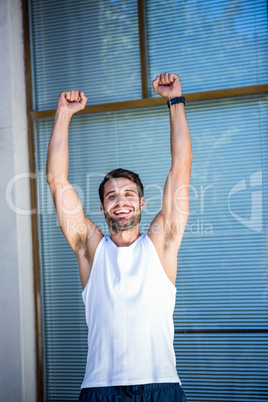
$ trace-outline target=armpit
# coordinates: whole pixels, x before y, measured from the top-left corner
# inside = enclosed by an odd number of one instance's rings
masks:
[[[77,235],[75,241],[75,254],[81,253],[85,259],[89,262],[90,262],[90,257],[88,243],[87,238],[83,238],[81,235]]]
[[[176,238],[179,232],[178,230],[178,226],[177,222],[172,222],[171,224],[168,220],[166,223],[165,221],[165,228],[164,245],[164,249],[167,250],[174,241]]]

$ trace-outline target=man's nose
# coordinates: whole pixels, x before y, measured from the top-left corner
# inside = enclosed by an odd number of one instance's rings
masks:
[[[123,194],[119,194],[117,199],[117,203],[121,205],[125,203],[125,198]]]

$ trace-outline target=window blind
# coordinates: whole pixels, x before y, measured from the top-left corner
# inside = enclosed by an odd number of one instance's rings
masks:
[[[267,225],[267,96],[253,96],[215,101],[206,101],[185,105],[191,132],[193,152],[193,162],[190,195],[190,214],[178,257],[177,296],[174,318],[175,328],[174,344],[177,358],[177,367],[188,401],[220,401],[229,402],[263,401],[268,397],[267,376],[267,266],[266,247]],[[70,155],[69,181],[75,186],[82,201],[84,212],[104,230],[105,225],[103,216],[100,212],[97,190],[103,175],[113,168],[122,167],[139,172],[144,185],[147,203],[141,223],[141,231],[146,232],[149,224],[160,207],[163,187],[170,165],[168,109],[164,106],[151,108],[75,116],[71,122],[69,139]],[[59,228],[45,176],[46,151],[53,124],[52,120],[39,120],[35,125],[36,158],[38,173],[38,205],[41,270],[46,401],[76,400],[85,369],[87,346],[87,337],[77,263],[73,254]],[[258,207],[261,211],[252,227],[249,223],[252,215],[253,194],[259,190]],[[246,187],[236,186],[244,180]]]
[[[96,1],[81,1],[65,0],[61,1],[47,0],[29,0],[31,27],[31,36],[33,83],[34,89],[33,97],[35,110],[55,109],[59,92],[75,89],[83,90],[88,98],[87,104],[92,104],[137,99],[141,97],[139,41],[137,7],[136,0]]]
[[[236,1],[224,0],[202,1],[178,1],[168,0],[162,1],[146,0],[147,44],[150,83],[160,72],[172,72],[180,75],[182,80],[184,93],[239,87],[267,83],[268,67],[268,59],[267,2],[263,0],[240,0]],[[156,96],[150,87],[150,96]]]

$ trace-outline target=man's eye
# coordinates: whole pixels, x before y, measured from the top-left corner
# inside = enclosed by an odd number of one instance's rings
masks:
[[[111,200],[115,198],[115,197],[116,196],[112,195],[107,198],[110,200]]]

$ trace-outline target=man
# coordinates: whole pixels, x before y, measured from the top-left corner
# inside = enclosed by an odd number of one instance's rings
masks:
[[[78,260],[88,331],[88,357],[86,370],[79,401],[120,401],[122,397],[140,401],[186,401],[176,369],[175,356],[173,345],[174,328],[172,315],[174,310],[176,289],[177,255],[189,214],[189,188],[191,171],[192,153],[190,135],[184,109],[184,99],[181,92],[180,77],[174,74],[165,73],[159,75],[152,83],[154,92],[162,96],[167,100],[170,112],[171,150],[172,164],[164,187],[162,208],[152,222],[147,234],[140,235],[140,216],[145,204],[142,184],[137,174],[123,169],[117,169],[106,175],[99,189],[101,207],[110,231],[110,237],[104,235],[94,223],[84,215],[78,196],[68,180],[68,128],[72,115],[85,107],[87,99],[83,92],[76,91],[62,92],[59,97],[53,130],[48,149],[47,168],[47,178],[55,205],[60,226]]]

